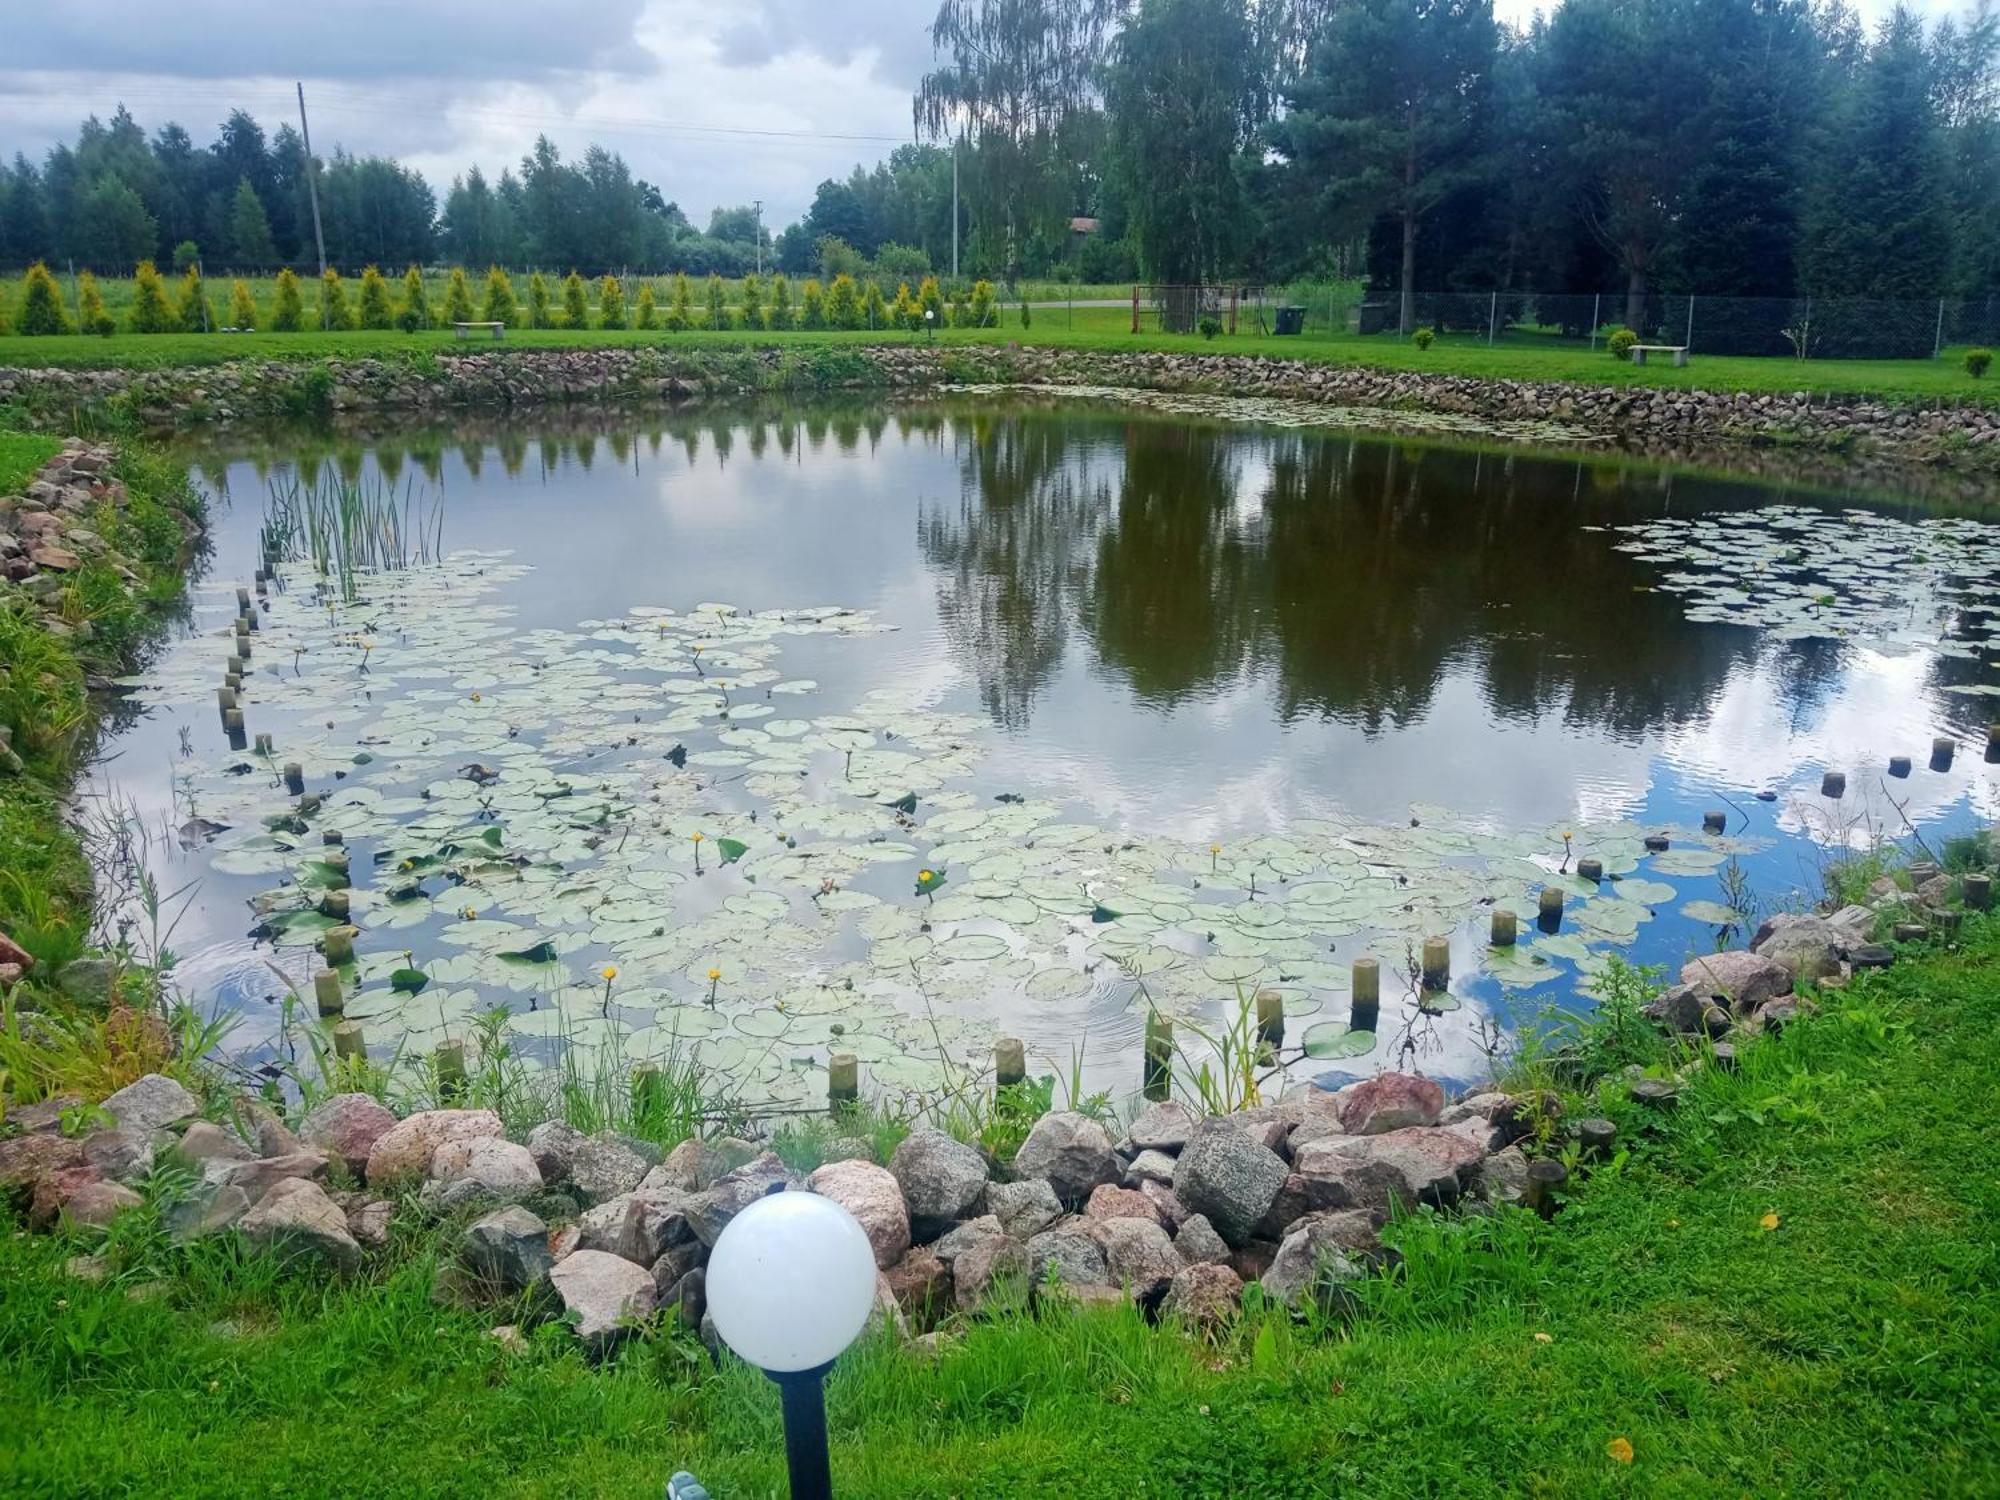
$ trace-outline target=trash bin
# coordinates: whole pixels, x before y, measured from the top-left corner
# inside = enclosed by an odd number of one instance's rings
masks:
[[[1281,306],[1276,309],[1275,318],[1275,335],[1302,335],[1306,308],[1302,306]]]

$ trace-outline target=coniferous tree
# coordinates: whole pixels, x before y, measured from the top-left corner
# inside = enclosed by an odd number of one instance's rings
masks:
[[[862,309],[858,286],[852,275],[843,272],[834,277],[826,294],[825,315],[827,326],[837,329],[851,330],[861,328]]]
[[[601,278],[598,289],[599,295],[598,328],[603,329],[623,329],[626,324],[626,311],[622,287],[617,278],[607,274]]]
[[[651,279],[643,279],[635,302],[634,327],[641,330],[656,330],[659,326],[659,315]]]
[[[795,327],[796,321],[789,280],[784,274],[774,274],[770,283],[770,302],[766,323],[772,331],[786,331]]]
[[[138,263],[135,273],[134,297],[128,316],[128,327],[131,332],[142,334],[173,332],[177,325],[173,310],[169,304],[164,281],[149,259]]]
[[[264,268],[278,259],[265,207],[249,178],[239,177],[231,202],[228,224],[229,252],[233,265],[248,268]]]
[[[19,314],[15,322],[17,332],[23,335],[36,336],[63,334],[74,331],[58,285],[46,265],[39,261],[30,267],[24,278]]]
[[[552,327],[552,314],[551,295],[546,277],[537,269],[531,273],[529,288],[529,327],[541,329]]]
[[[812,278],[805,282],[801,292],[799,327],[806,330],[824,330],[827,326],[825,294],[818,279]]]
[[[406,332],[414,332],[432,327],[432,316],[423,275],[419,267],[410,264],[402,280],[402,290],[396,313],[396,326]]]
[[[765,327],[764,289],[762,279],[754,273],[744,278],[741,295],[741,307],[742,327],[759,331]]]
[[[78,282],[79,324],[82,332],[107,337],[115,332],[116,325],[107,308],[99,285],[93,273],[86,270],[80,273]]]
[[[208,332],[216,325],[206,297],[204,284],[199,264],[195,263],[188,266],[176,299],[175,318],[178,327],[184,332]]]
[[[693,327],[693,314],[692,291],[690,279],[683,271],[674,276],[671,300],[665,319],[665,326],[671,331],[685,331]]]
[[[322,277],[320,287],[318,326],[326,331],[348,331],[354,327],[354,317],[343,280],[337,270],[329,267]]]
[[[920,317],[908,281],[899,282],[898,290],[890,310],[892,326],[902,329],[913,329],[920,323]]]
[[[967,327],[984,328],[997,325],[997,303],[995,289],[991,281],[980,279],[974,283],[967,304]]]
[[[299,279],[289,267],[281,268],[277,278],[273,313],[270,324],[271,330],[279,332],[300,332],[304,325],[304,316],[302,287]]]
[[[233,280],[229,321],[231,326],[240,330],[255,329],[259,320],[255,301],[248,283],[241,278]]]
[[[370,330],[387,330],[394,327],[394,308],[388,283],[374,264],[364,267],[359,296],[358,327]]]
[[[934,274],[923,278],[918,289],[916,313],[912,326],[920,330],[927,325],[942,326],[944,321],[944,298],[939,282]]]
[[[725,329],[729,324],[723,280],[719,274],[711,273],[706,281],[706,327],[713,330]]]
[[[467,277],[462,266],[454,266],[448,276],[442,312],[443,322],[448,325],[475,321],[475,311]]]
[[[518,322],[518,307],[509,276],[499,265],[491,265],[486,279],[480,317],[485,321],[512,324]]]
[[[589,318],[586,286],[579,273],[572,269],[563,282],[563,326],[572,329],[586,329],[589,325]]]
[[[870,278],[865,285],[862,302],[862,325],[871,330],[879,330],[888,326],[887,307],[879,283]]]

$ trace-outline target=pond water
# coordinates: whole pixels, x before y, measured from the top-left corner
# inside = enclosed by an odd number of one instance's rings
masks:
[[[99,782],[134,811],[162,890],[187,890],[171,942],[193,999],[243,1013],[236,1043],[279,1050],[287,982],[310,1000],[329,828],[344,834],[359,955],[343,986],[377,1059],[411,1062],[499,1006],[524,1054],[629,1060],[693,1053],[759,1103],[823,1100],[830,1051],[856,1052],[867,1091],[932,1090],[1007,1034],[1026,1040],[1032,1066],[1130,1096],[1148,1009],[1173,1017],[1192,1054],[1259,988],[1285,996],[1290,1075],[1358,1074],[1404,1063],[1456,1081],[1482,1077],[1496,1039],[1545,1007],[1587,1007],[1608,954],[1675,967],[1773,909],[1811,900],[1827,850],[1919,828],[1931,839],[2000,815],[2000,769],[1982,756],[2000,711],[2000,526],[1904,507],[1655,470],[1607,455],[1438,444],[1003,392],[913,403],[511,416],[505,424],[213,437],[194,458],[214,496],[214,550],[189,623],[140,680],[135,713],[107,740]],[[243,698],[249,733],[273,736],[272,757],[229,745],[216,706],[237,600],[275,537],[286,554],[258,623]],[[355,554],[404,566],[318,571],[343,484],[397,496],[368,514]],[[1373,1027],[1351,1024],[1350,963],[1379,960],[1384,1003]],[[1450,989],[1422,996],[1410,968],[1426,936],[1451,938]],[[290,761],[323,803],[300,819],[279,774]],[[1488,945],[1493,906],[1520,913],[1517,945]],[[1565,889],[1561,927],[1536,928],[1537,892]],[[1958,742],[1949,765],[1930,764],[1934,736]]]

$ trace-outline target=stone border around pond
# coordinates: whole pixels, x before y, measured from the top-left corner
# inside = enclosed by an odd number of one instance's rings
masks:
[[[164,369],[0,368],[0,402],[68,421],[75,411],[124,400],[141,421],[179,426],[325,411],[418,411],[617,399],[667,401],[802,388],[929,390],[960,383],[1106,386],[1289,399],[1335,406],[1397,409],[1514,424],[1556,424],[1619,439],[1690,447],[1706,444],[1835,448],[1930,464],[2000,469],[2000,407],[1974,401],[1903,403],[1856,396],[1712,391],[1637,385],[1605,386],[1465,377],[1220,353],[1096,353],[1044,347],[843,343],[810,350],[747,345],[734,351],[625,347],[381,359],[240,362]]]

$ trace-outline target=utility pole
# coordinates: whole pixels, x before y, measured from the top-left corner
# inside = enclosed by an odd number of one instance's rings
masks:
[[[960,137],[955,139],[953,148],[952,203],[952,254],[951,269],[952,281],[956,282],[959,275],[959,159],[963,136],[962,130]]]
[[[316,185],[316,163],[311,146],[302,81],[296,84],[300,112],[302,140],[307,161],[307,178],[320,276],[323,284],[327,266],[321,217]]]
[[[761,217],[761,200],[754,200],[753,205],[756,217],[754,235],[756,247],[756,272],[761,278],[762,270],[762,239],[763,235]]]

